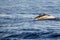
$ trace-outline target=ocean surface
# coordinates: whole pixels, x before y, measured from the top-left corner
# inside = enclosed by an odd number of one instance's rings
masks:
[[[39,21],[41,20],[37,21],[34,21],[33,19],[40,14],[46,13],[47,14],[54,15],[55,17],[59,17],[60,19],[60,0],[0,0],[0,40],[60,40],[60,20],[43,20]]]

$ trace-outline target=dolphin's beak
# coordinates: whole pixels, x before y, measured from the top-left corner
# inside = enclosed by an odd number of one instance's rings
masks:
[[[35,19],[33,20],[37,20],[39,19]]]
[[[34,20],[40,20],[38,18],[34,18]]]

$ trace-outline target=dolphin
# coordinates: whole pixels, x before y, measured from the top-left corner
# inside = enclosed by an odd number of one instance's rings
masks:
[[[45,20],[52,19],[56,19],[56,17],[52,15],[46,14],[41,14],[39,15],[33,19],[36,20]]]

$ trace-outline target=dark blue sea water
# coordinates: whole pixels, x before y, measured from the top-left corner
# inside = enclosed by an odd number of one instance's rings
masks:
[[[60,20],[48,20],[34,21],[33,18],[34,18],[40,14],[44,13],[53,15],[57,17],[60,17],[60,0],[0,0],[0,40],[60,40]]]

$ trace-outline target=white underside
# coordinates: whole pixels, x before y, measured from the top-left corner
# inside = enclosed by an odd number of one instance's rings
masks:
[[[43,19],[47,19],[56,18],[54,16],[47,16]]]

